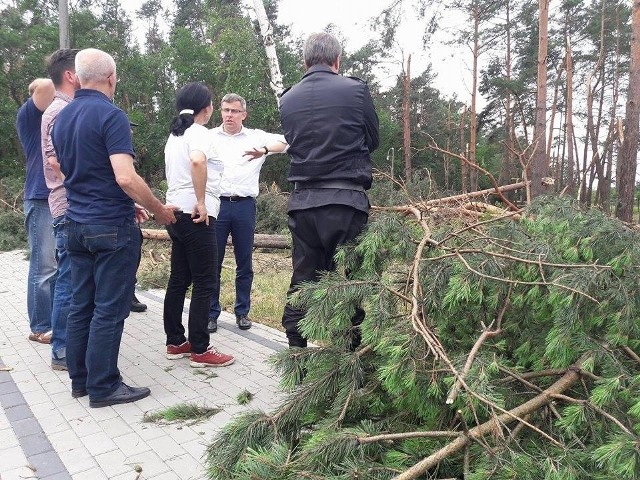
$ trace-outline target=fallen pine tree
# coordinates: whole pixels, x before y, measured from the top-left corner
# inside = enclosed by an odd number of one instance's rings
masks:
[[[420,202],[380,210],[357,245],[342,250],[337,257],[342,270],[352,272],[348,280],[342,273],[326,274],[318,284],[305,286],[293,300],[309,309],[301,328],[320,347],[286,350],[272,359],[289,397],[271,412],[254,411],[238,416],[215,438],[207,450],[210,479],[282,480],[318,479],[534,479],[640,479],[640,294],[640,233],[594,210],[582,211],[565,198],[541,199],[520,213],[491,211],[478,216],[456,215],[456,207]],[[350,346],[354,335],[349,319],[360,304],[368,312],[361,329],[362,344],[352,352]]]

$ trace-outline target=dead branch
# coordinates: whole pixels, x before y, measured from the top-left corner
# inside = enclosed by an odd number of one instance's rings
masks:
[[[492,326],[494,322],[492,324],[485,328],[482,333],[473,346],[467,358],[467,360],[459,376],[453,386],[446,400],[446,404],[453,404],[457,396],[463,380],[464,380],[469,372],[477,354],[482,345],[487,339],[492,338],[501,334],[502,330],[498,329],[494,330],[489,330]]]
[[[497,420],[507,425],[536,411],[548,403],[554,394],[561,394],[577,382],[580,377],[581,366],[586,359],[581,359],[578,363],[574,364],[559,380],[535,397],[521,405],[498,416]],[[401,474],[395,477],[394,480],[411,480],[419,477],[445,459],[463,449],[469,441],[468,437],[460,436],[433,454],[417,463]],[[469,437],[481,437],[493,431],[496,422],[492,419],[469,430]]]
[[[458,437],[462,435],[462,432],[450,431],[419,431],[417,432],[409,432],[389,434],[384,434],[366,437],[357,437],[356,439],[359,444],[363,445],[378,442],[392,442],[398,440],[404,440],[414,438],[427,438]]]
[[[438,147],[432,137],[429,144],[430,149],[446,154],[458,159],[477,171],[483,173],[490,181],[493,184],[496,195],[513,211],[519,211],[520,209],[505,197],[500,190],[498,183],[494,176],[490,172],[474,162],[469,161],[465,156],[450,152]]]
[[[622,349],[630,358],[634,360],[638,363],[640,364],[640,356],[637,355],[632,349],[627,346],[623,346]]]

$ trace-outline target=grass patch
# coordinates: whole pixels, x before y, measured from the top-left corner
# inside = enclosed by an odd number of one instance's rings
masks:
[[[218,374],[214,372],[208,371],[205,369],[192,369],[192,374],[197,375],[204,376],[206,380],[218,377]]]
[[[250,318],[257,323],[263,324],[282,331],[281,320],[291,276],[291,259],[289,250],[268,250],[258,249],[253,253],[254,277],[251,295],[251,310],[249,314]],[[141,287],[147,289],[152,288],[165,289],[167,284],[170,271],[170,242],[157,240],[145,240],[143,244],[143,251],[141,263],[137,273],[137,280]],[[223,310],[232,314],[234,313],[235,294],[235,260],[232,247],[227,247],[221,275],[221,291],[220,300]]]
[[[245,389],[236,397],[238,404],[242,405],[246,405],[247,404],[253,399],[254,395],[254,394]]]
[[[194,404],[186,403],[182,403],[157,412],[151,413],[146,412],[141,420],[145,423],[161,423],[184,422],[197,423],[208,419],[222,410],[218,408],[202,407]]]
[[[291,265],[290,250],[283,251],[255,251],[253,256],[254,272],[254,278],[251,295],[251,309],[248,316],[254,321],[282,331],[281,320],[291,277]],[[235,261],[232,248],[227,248],[221,276],[221,287],[220,302],[223,310],[232,314],[234,313],[235,294]]]

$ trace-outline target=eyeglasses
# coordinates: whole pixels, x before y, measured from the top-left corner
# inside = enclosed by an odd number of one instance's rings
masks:
[[[235,109],[229,108],[221,108],[220,111],[224,114],[234,114],[232,115],[238,114],[244,112],[244,110]]]
[[[112,73],[108,75],[107,79],[111,78],[111,77],[116,75],[116,72],[115,71],[113,72]],[[120,78],[116,76],[116,83],[119,83],[120,82]]]

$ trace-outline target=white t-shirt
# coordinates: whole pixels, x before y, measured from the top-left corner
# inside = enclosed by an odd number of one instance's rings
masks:
[[[261,168],[264,163],[266,156],[251,161],[250,157],[243,157],[243,153],[255,147],[260,148],[276,142],[286,143],[284,136],[279,134],[273,134],[257,129],[251,129],[244,127],[235,135],[227,134],[221,126],[210,130],[214,145],[220,156],[224,165],[224,169],[221,184],[221,196],[247,196],[256,197],[259,192],[259,176]]]
[[[190,154],[195,151],[203,152],[207,160],[207,179],[205,193],[205,204],[209,216],[217,217],[220,209],[220,182],[223,169],[223,165],[217,150],[214,146],[208,129],[202,125],[193,123],[181,137],[171,134],[165,146],[165,170],[168,186],[166,197],[166,202],[176,206],[185,213],[193,213],[193,209],[196,204],[196,198],[191,173],[191,165]]]

